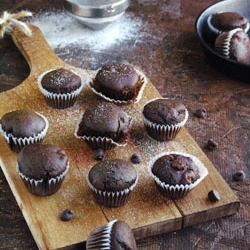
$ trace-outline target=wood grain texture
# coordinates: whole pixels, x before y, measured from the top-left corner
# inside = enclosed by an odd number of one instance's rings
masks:
[[[12,90],[0,94],[0,116],[9,111],[23,108],[36,110],[47,117],[50,124],[48,132],[44,142],[56,144],[66,150],[70,160],[70,169],[60,190],[55,195],[47,197],[38,197],[31,194],[25,189],[16,171],[17,154],[11,152],[1,136],[0,141],[0,164],[7,180],[37,244],[40,249],[57,249],[62,248],[86,241],[88,233],[96,227],[104,224],[113,219],[119,219],[126,220],[133,229],[137,239],[175,230],[201,222],[235,213],[240,208],[238,199],[190,135],[188,131],[184,128],[173,142],[162,143],[152,140],[146,135],[141,117],[141,110],[145,102],[160,95],[149,80],[140,103],[123,107],[125,111],[134,118],[130,133],[132,135],[126,148],[119,148],[106,152],[106,158],[122,157],[128,159],[135,152],[139,152],[143,158],[143,162],[136,166],[139,173],[139,182],[132,195],[129,203],[122,207],[113,209],[98,206],[95,202],[85,180],[87,171],[95,162],[93,158],[93,151],[88,148],[85,143],[75,138],[74,133],[76,122],[83,111],[89,106],[93,105],[101,99],[91,92],[88,88],[84,88],[75,106],[66,110],[53,110],[47,106],[37,86],[37,79],[41,73],[52,68],[64,67],[72,70],[82,76],[85,81],[89,81],[94,76],[95,72],[69,66],[55,55],[48,45],[39,29],[35,26],[31,26],[33,33],[31,38],[26,37],[16,29],[13,35],[13,40],[26,59],[30,67],[30,74],[24,82]],[[157,191],[147,172],[147,163],[153,155],[167,150],[174,150],[188,152],[198,157],[208,169],[209,174],[204,181],[182,200],[174,201],[162,197]],[[64,208],[71,208],[74,213],[74,219],[68,223],[60,221],[59,214]],[[207,199],[207,193],[212,189],[219,189],[222,198],[220,202],[210,203]]]

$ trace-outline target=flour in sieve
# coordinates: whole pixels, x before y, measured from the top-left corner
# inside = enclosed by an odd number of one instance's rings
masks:
[[[142,25],[142,21],[140,18],[132,16],[133,14],[125,13],[123,16],[107,26],[105,29],[96,31],[89,29],[69,15],[66,11],[50,11],[48,12],[43,12],[34,16],[30,21],[33,24],[40,28],[44,35],[47,41],[52,49],[58,48],[62,48],[66,47],[70,45],[74,45],[81,46],[87,49],[94,51],[102,50],[121,43],[125,40],[131,40],[137,41],[140,34],[140,29]]]

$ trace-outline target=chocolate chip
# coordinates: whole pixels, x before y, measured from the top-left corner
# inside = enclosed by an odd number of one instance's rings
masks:
[[[64,159],[66,156],[67,158],[66,153],[63,149],[60,149],[56,152],[60,155],[60,159]]]
[[[92,157],[96,160],[100,160],[100,161],[104,160],[105,157],[103,149],[97,149],[95,152],[94,156]]]
[[[183,171],[185,169],[186,165],[182,158],[183,157],[179,158],[178,158],[173,161],[172,160],[172,165],[173,169],[177,170],[178,171]]]
[[[137,164],[141,163],[142,159],[141,155],[137,153],[133,153],[133,155],[131,157],[131,162],[135,164]]]
[[[71,210],[70,209],[67,209],[63,210],[60,214],[60,219],[63,221],[69,221],[73,218],[73,214]]]
[[[207,149],[212,150],[216,149],[218,147],[218,143],[211,139],[209,139],[206,146]]]
[[[202,108],[200,108],[196,110],[194,114],[196,117],[201,118],[203,119],[207,117],[207,113],[206,109]]]
[[[220,196],[218,192],[219,191],[213,190],[212,190],[208,193],[208,197],[209,201],[214,202],[219,201],[220,200]]]
[[[244,171],[237,171],[239,172],[235,172],[232,176],[233,180],[236,181],[243,181],[245,179],[245,175]]]
[[[57,152],[57,153],[62,155],[66,155],[65,151],[63,149],[59,149]]]

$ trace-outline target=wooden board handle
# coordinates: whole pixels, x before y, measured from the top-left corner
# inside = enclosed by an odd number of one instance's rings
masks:
[[[35,67],[36,69],[36,73],[40,74],[46,70],[59,67],[66,65],[53,51],[47,42],[44,36],[39,28],[33,25],[29,24],[29,28],[31,29],[32,33],[31,37],[25,35],[20,29],[16,28],[13,30],[12,37],[13,40],[16,45],[25,58],[30,67],[30,69],[32,72]]]

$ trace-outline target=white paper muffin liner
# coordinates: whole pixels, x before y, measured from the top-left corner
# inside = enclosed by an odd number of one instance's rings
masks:
[[[34,136],[26,137],[15,137],[13,134],[9,133],[8,133],[3,129],[1,123],[0,126],[0,132],[3,136],[6,142],[9,146],[12,151],[18,153],[23,147],[28,145],[42,142],[44,138],[46,135],[49,125],[49,123],[46,117],[41,114],[37,112],[34,112],[43,118],[45,122],[45,126],[43,130],[41,132]]]
[[[48,196],[53,194],[57,192],[60,188],[67,173],[69,169],[69,163],[68,163],[64,172],[60,175],[58,177],[46,179],[47,180],[42,179],[38,180],[32,179],[26,176],[22,173],[20,171],[18,163],[17,165],[17,171],[23,182],[28,191],[35,195],[44,196]]]
[[[140,71],[137,69],[135,69],[137,73],[139,76],[139,81],[141,82],[141,86],[140,89],[136,95],[130,100],[119,100],[113,99],[96,90],[93,86],[92,82],[90,82],[89,81],[88,86],[93,92],[107,101],[112,102],[118,105],[126,105],[139,102],[141,98],[145,87],[147,83],[147,79],[145,75],[142,71]]]
[[[239,28],[237,28],[228,32],[225,32],[221,34],[216,38],[215,43],[215,51],[219,54],[227,59],[231,58],[230,57],[230,50],[231,40],[234,35],[235,34],[239,31],[243,30]]]
[[[113,220],[105,225],[97,228],[90,232],[86,242],[86,250],[107,250],[111,249],[111,233],[113,226],[117,221],[118,220]]]
[[[185,109],[185,118],[179,123],[171,125],[167,125],[159,124],[152,122],[145,117],[142,112],[142,116],[147,133],[151,138],[156,140],[159,141],[167,141],[172,140],[176,137],[180,130],[186,123],[188,119],[189,115],[188,111],[189,110]],[[164,99],[162,98],[155,98],[157,99],[153,99],[146,103],[144,106],[148,103],[154,101],[152,100],[160,99]]]
[[[221,35],[219,34],[223,33],[223,31],[218,29],[213,26],[211,22],[213,14],[211,14],[207,19],[207,24],[209,29],[212,33],[213,34],[216,36]],[[239,28],[239,29],[243,30],[247,33],[249,29],[250,26],[248,21],[246,28],[245,29]]]
[[[97,149],[110,150],[115,148],[116,147],[125,147],[127,144],[128,134],[123,135],[118,141],[114,141],[113,139],[107,137],[103,137],[99,136],[98,137],[94,136],[89,136],[83,135],[81,136],[77,134],[82,117],[81,115],[77,123],[74,134],[76,138],[77,138],[84,141],[89,147],[96,150]],[[131,118],[129,116],[129,118],[131,122]]]
[[[84,85],[83,80],[81,77],[81,86],[77,89],[69,93],[65,93],[61,94],[50,92],[43,88],[41,82],[43,77],[48,73],[56,69],[51,69],[41,74],[38,78],[38,84],[39,88],[45,99],[47,104],[51,107],[57,109],[64,109],[72,107],[75,103]]]
[[[163,152],[157,155],[149,161],[148,169],[151,176],[154,180],[156,186],[158,190],[162,195],[162,196],[167,197],[173,199],[180,199],[186,196],[190,190],[194,188],[208,175],[208,171],[207,169],[201,161],[196,157],[190,154],[176,151],[171,151],[173,152]],[[190,157],[198,168],[200,177],[193,183],[189,185],[188,184],[184,185],[183,184],[179,185],[170,185],[161,181],[160,180],[159,178],[152,173],[152,168],[154,163],[161,157],[170,154],[176,154],[181,155],[186,157]]]
[[[128,188],[125,189],[121,191],[113,192],[97,190],[90,182],[89,179],[89,172],[86,179],[89,186],[92,191],[94,197],[99,205],[103,205],[109,207],[117,207],[125,205],[128,201],[131,193],[137,184],[138,182],[138,173],[135,182]]]

